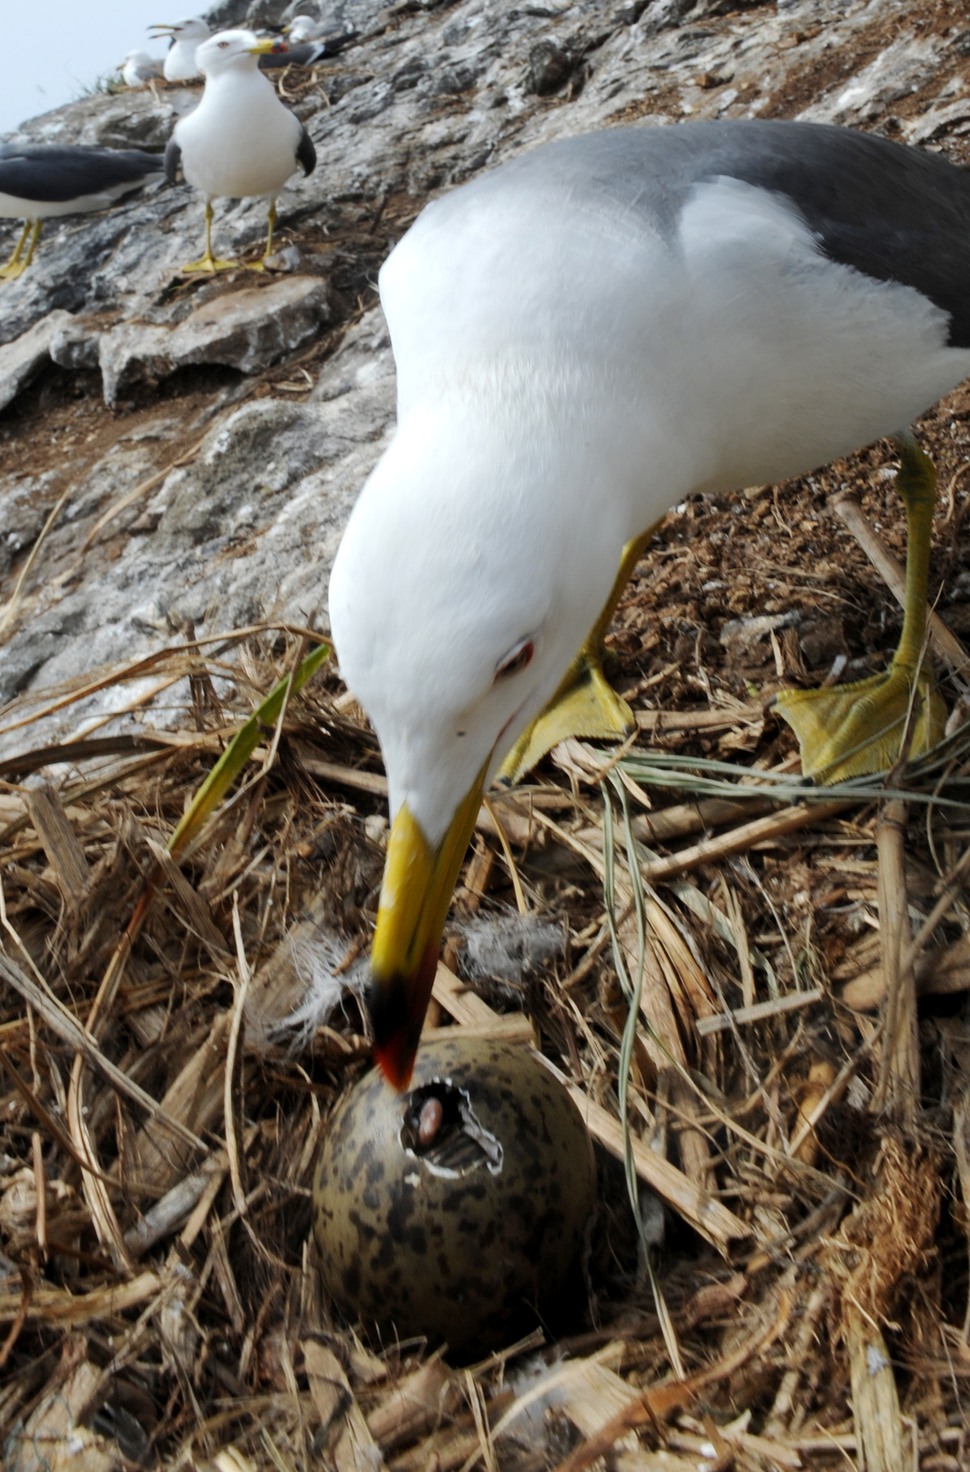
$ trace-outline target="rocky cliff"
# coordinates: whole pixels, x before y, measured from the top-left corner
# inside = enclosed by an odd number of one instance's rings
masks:
[[[180,276],[179,264],[199,253],[201,203],[187,186],[157,188],[111,212],[48,225],[35,267],[1,289],[0,639],[0,751],[18,750],[14,728],[67,679],[142,657],[189,626],[201,637],[260,622],[324,628],[328,569],[348,508],[388,434],[393,412],[393,366],[374,287],[380,262],[428,197],[542,140],[638,118],[667,123],[684,117],[797,116],[869,126],[961,156],[970,117],[966,64],[970,35],[948,5],[890,0],[727,4],[720,0],[587,0],[578,4],[346,0],[329,12],[343,49],[309,74],[293,67],[277,74],[278,85],[311,132],[320,162],[310,179],[294,178],[282,196],[277,269],[262,277],[243,271],[209,280]],[[25,125],[29,140],[159,148],[198,92],[178,87],[92,96]],[[216,236],[223,250],[255,252],[264,224],[259,201],[219,205]],[[263,1],[217,6],[212,23],[272,24],[282,7]],[[105,715],[103,695],[48,723],[50,735]]]

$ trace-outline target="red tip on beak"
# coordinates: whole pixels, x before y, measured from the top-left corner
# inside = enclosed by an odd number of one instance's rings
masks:
[[[421,1032],[437,969],[438,957],[438,943],[436,938],[428,942],[413,977],[395,976],[371,987],[370,1008],[375,1040],[373,1052],[376,1063],[391,1086],[402,1093],[410,1081]]]
[[[407,1089],[411,1077],[414,1059],[405,1057],[401,1048],[392,1040],[385,1048],[375,1044],[373,1051],[374,1060],[386,1080],[397,1092],[402,1093]]]

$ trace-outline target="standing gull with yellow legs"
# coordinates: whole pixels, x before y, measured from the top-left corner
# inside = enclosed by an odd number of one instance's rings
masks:
[[[270,81],[259,72],[258,59],[262,55],[287,49],[282,43],[258,39],[254,33],[240,29],[216,33],[198,47],[196,58],[207,80],[199,106],[178,123],[165,151],[166,174],[173,183],[180,174],[205,196],[205,248],[201,259],[183,265],[186,272],[214,272],[239,266],[238,261],[215,257],[212,248],[213,199],[259,197],[268,199],[266,244],[262,259],[249,269],[262,270],[273,249],[277,196],[298,166],[309,176],[316,164],[315,150],[306,128],[279,100]]]
[[[44,220],[107,210],[148,183],[163,179],[162,157],[139,150],[111,150],[78,145],[70,146],[8,144],[0,146],[0,216],[25,222],[10,257],[0,269],[0,280],[17,279],[33,262]]]
[[[483,792],[508,754],[517,772],[573,726],[623,727],[626,718],[597,670],[602,634],[641,543],[667,509],[692,494],[788,480],[886,435],[904,436],[900,480],[911,532],[903,640],[887,676],[812,700],[783,694],[778,707],[799,735],[804,770],[830,778],[880,769],[895,760],[911,699],[920,710],[912,750],[933,742],[939,722],[938,701],[917,671],[925,617],[933,477],[903,428],[970,374],[970,175],[930,153],[828,125],[759,120],[616,128],[538,148],[430,204],[389,257],[379,279],[398,371],[398,429],[352,512],[330,579],[330,623],[343,677],[376,726],[388,778],[392,826],[372,954],[372,1012],[377,1059],[397,1088],[408,1080],[433,980],[442,926]]]

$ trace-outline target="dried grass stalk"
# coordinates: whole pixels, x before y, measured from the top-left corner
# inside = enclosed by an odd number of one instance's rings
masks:
[[[911,934],[909,922],[909,901],[904,852],[906,809],[902,802],[892,798],[885,806],[878,824],[880,945],[887,992],[884,1038],[879,1080],[874,1102],[878,1111],[887,1110],[911,1128],[919,1107],[920,1063],[917,1027],[916,992],[913,960],[908,953]]]
[[[65,813],[57,793],[48,783],[27,792],[27,804],[31,821],[37,832],[57,879],[65,909],[72,914],[77,912],[87,889],[90,872],[83,850]]]
[[[333,1351],[314,1341],[305,1341],[303,1348],[311,1398],[325,1433],[326,1454],[336,1472],[360,1472],[364,1467],[370,1472],[384,1472],[386,1464],[354,1395],[344,1370]]]
[[[838,1288],[840,1336],[848,1356],[853,1396],[852,1404],[860,1462],[865,1472],[892,1472],[911,1463],[912,1450],[902,1416],[891,1356],[883,1335],[888,1320],[898,1318],[906,1290],[933,1252],[940,1205],[941,1186],[936,1156],[896,1133],[885,1136],[869,1191],[850,1214],[823,1258]]]

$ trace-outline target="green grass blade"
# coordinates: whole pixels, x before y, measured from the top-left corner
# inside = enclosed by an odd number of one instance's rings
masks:
[[[265,730],[276,725],[288,699],[306,684],[330,653],[329,645],[320,644],[305,657],[295,671],[283,677],[239,729],[196,792],[189,806],[168,840],[167,849],[174,859],[178,857],[221,801],[247,763]]]

